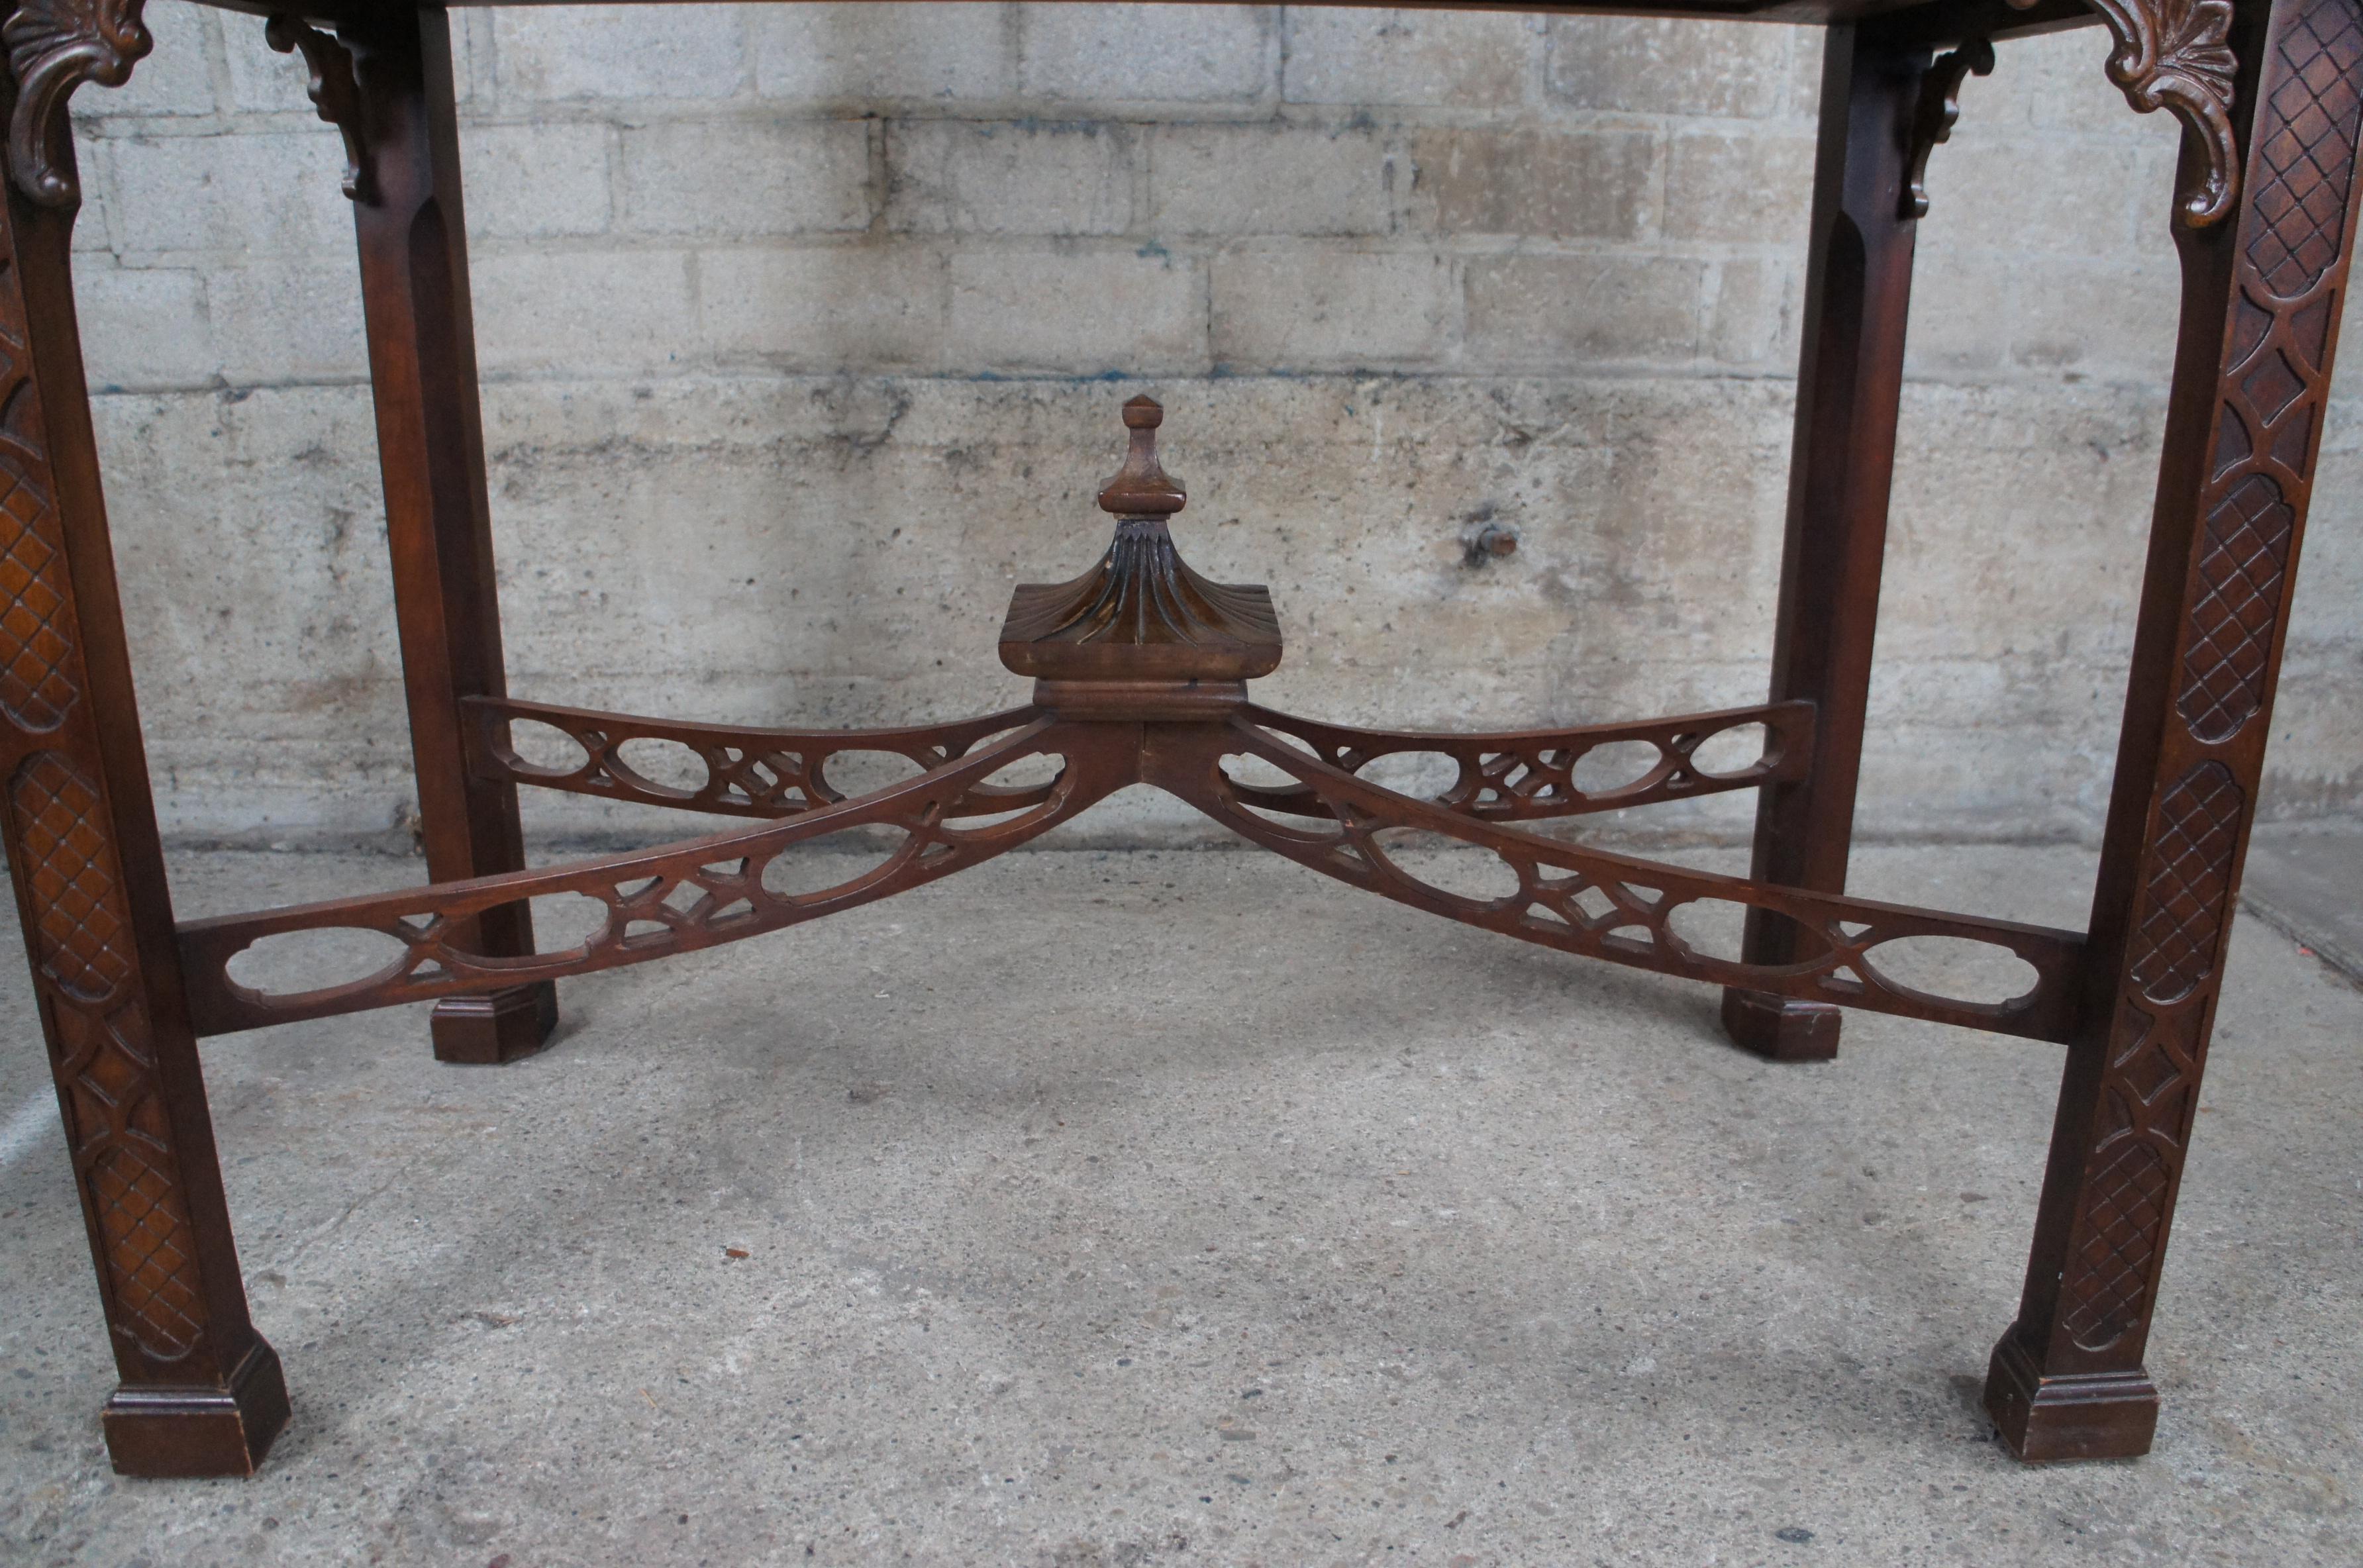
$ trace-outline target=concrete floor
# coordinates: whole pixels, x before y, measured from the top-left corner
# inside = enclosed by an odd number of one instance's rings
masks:
[[[258,1479],[139,1484],[109,1474],[94,1416],[112,1377],[54,1117],[21,1110],[0,1139],[0,1559],[28,1563],[976,1563],[2353,1564],[2363,1559],[2358,1433],[2363,993],[2261,920],[2241,923],[2149,1364],[2167,1397],[2155,1454],[2138,1463],[2027,1470],[2006,1459],[1975,1407],[1988,1350],[2016,1303],[2059,1051],[1860,1014],[1832,1066],[1767,1066],[1720,1043],[1709,990],[1580,962],[1397,909],[1260,855],[1035,853],[797,932],[566,986],[564,1034],[543,1056],[501,1070],[438,1067],[411,1010],[213,1041],[206,1063],[255,1318],[283,1355],[297,1414]],[[2080,924],[2091,865],[2070,852],[1944,848],[1858,856],[1865,893]],[[187,856],[174,869],[188,914],[413,878],[415,865],[297,856]],[[25,982],[0,964],[0,1115],[47,1094]]]
[[[2242,888],[2246,909],[2297,940],[2358,985],[2363,985],[2363,831],[2344,823],[2309,823],[2261,828],[2253,834]]]

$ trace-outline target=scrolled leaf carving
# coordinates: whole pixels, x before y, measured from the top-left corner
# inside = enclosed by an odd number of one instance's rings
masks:
[[[1936,60],[1924,78],[1914,111],[1906,164],[1904,189],[1899,204],[1899,216],[1912,220],[1926,216],[1931,203],[1926,185],[1926,168],[1935,146],[1949,140],[1960,115],[1959,92],[1969,75],[1989,76],[1995,67],[1995,54],[1989,39],[1978,38],[1966,40],[1958,49]]]
[[[85,81],[114,88],[128,82],[133,64],[150,52],[154,40],[140,18],[145,0],[25,0],[0,28],[19,92],[8,128],[7,157],[11,178],[34,201],[50,207],[67,208],[79,201],[79,188],[64,149],[69,130],[65,105],[75,89]]]
[[[369,204],[376,199],[370,149],[364,134],[361,103],[352,54],[345,45],[292,15],[281,14],[268,18],[264,34],[269,47],[279,53],[300,52],[307,69],[307,94],[322,121],[339,129],[348,159],[341,187],[348,199]]]
[[[2230,117],[2239,61],[2229,42],[2233,11],[2230,0],[2086,0],[2107,25],[2116,43],[2106,72],[2138,113],[2169,109],[2199,141],[2203,160],[2196,182],[2179,193],[2180,218],[2194,228],[2212,226],[2231,213],[2238,184],[2238,154]],[[2015,8],[2028,9],[2036,0],[2009,0]]]

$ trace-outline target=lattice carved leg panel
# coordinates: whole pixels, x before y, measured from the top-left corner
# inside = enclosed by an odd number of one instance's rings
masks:
[[[104,1411],[105,1433],[116,1468],[138,1474],[231,1474],[250,1472],[288,1415],[277,1359],[250,1324],[219,1176],[193,1032],[186,1019],[93,447],[68,265],[75,184],[70,144],[59,137],[33,192],[12,181],[0,233],[0,813],[46,1041],[121,1384]],[[9,28],[15,78],[50,94],[61,127],[63,95],[81,73],[120,81],[130,61],[71,34],[28,34]],[[0,107],[16,99],[15,84],[0,78]]]
[[[2008,1442],[2029,1460],[2143,1453],[2149,1447],[2158,1400],[2142,1362],[2204,1063],[2245,846],[2260,777],[2288,597],[2306,513],[2353,241],[2358,127],[2363,127],[2363,0],[2280,0],[2237,12],[2232,41],[2239,60],[2258,62],[2235,100],[2245,171],[2237,224],[2180,228],[2187,320],[2215,323],[2212,334],[2186,329],[2180,354],[2124,727],[2094,911],[2085,1026],[2071,1047],[2021,1314],[1996,1350],[1986,1400]]]

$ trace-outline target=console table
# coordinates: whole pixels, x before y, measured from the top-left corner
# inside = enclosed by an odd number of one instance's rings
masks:
[[[6,214],[0,263],[0,818],[120,1383],[103,1410],[114,1465],[142,1476],[250,1473],[290,1413],[279,1361],[249,1320],[195,1044],[202,1036],[428,999],[438,1058],[492,1064],[537,1050],[556,1019],[556,979],[747,938],[885,897],[1000,855],[1134,781],[1161,786],[1249,840],[1338,880],[1505,936],[1724,987],[1723,1020],[1739,1044],[1781,1061],[1833,1055],[1843,1008],[1869,1009],[2065,1044],[2067,1059],[2021,1309],[1993,1352],[1985,1405],[2012,1452],[2033,1462],[2140,1455],[2150,1447],[2158,1396],[2142,1365],[2257,793],[2351,250],[2363,72],[2363,0],[1579,0],[1463,7],[1820,22],[1826,37],[1789,511],[1769,701],[1752,708],[1569,729],[1440,734],[1343,728],[1258,707],[1245,686],[1281,662],[1281,625],[1265,589],[1211,583],[1181,561],[1169,527],[1187,498],[1156,458],[1157,404],[1125,403],[1129,450],[1099,501],[1117,520],[1107,554],[1074,580],[1016,590],[999,654],[1037,684],[1030,705],[961,723],[839,732],[710,725],[516,701],[505,692],[477,389],[447,12],[408,0],[227,0],[308,71],[311,97],[347,149],[428,886],[183,923],[169,900],[105,514],[69,269],[79,191],[66,105],[80,84],[120,85],[150,46],[139,0],[14,0],[5,23]],[[1845,892],[1925,166],[1957,118],[1958,85],[2010,38],[2092,21],[2114,35],[2108,72],[2136,110],[2169,109],[2185,130],[2172,221],[2184,283],[2159,481],[2096,896],[2083,933],[1859,900]],[[1759,796],[1752,874],[1713,876],[1523,832],[1518,823],[1739,788]],[[704,837],[543,871],[523,870],[520,785],[753,820]],[[289,994],[241,984],[231,959],[293,933],[374,932],[392,955],[370,970]],[[2000,1000],[1936,995],[1894,978],[1895,955],[1927,942],[1981,944],[2024,961],[2025,990]],[[1408,828],[1488,851],[1498,879],[1487,895],[1438,885],[1391,857],[1383,834]],[[559,892],[604,905],[599,927],[573,946],[538,950],[527,899]],[[1439,753],[1458,767],[1450,789],[1419,800],[1364,776],[1378,757]],[[909,758],[918,776],[852,797],[832,784],[831,764],[860,751]],[[1673,921],[1689,905],[1745,909],[1737,953],[1703,952]],[[1578,778],[1587,752],[1630,741],[1656,748],[1653,767],[1608,789]],[[871,864],[814,878],[800,846],[866,829]],[[633,742],[695,760],[693,789],[633,766]],[[1719,764],[1703,744],[1733,730],[1763,736],[1751,755]],[[554,764],[519,750],[526,727],[570,749]]]

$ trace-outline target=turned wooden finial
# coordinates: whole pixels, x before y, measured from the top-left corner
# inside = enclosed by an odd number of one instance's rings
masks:
[[[1010,670],[1055,687],[1075,683],[1149,683],[1193,692],[1189,701],[1243,701],[1243,681],[1268,674],[1281,662],[1283,639],[1265,586],[1215,583],[1190,569],[1181,558],[1166,525],[1186,503],[1183,486],[1163,471],[1156,453],[1156,432],[1164,418],[1161,405],[1145,394],[1126,402],[1121,415],[1131,435],[1125,463],[1098,493],[1099,505],[1117,517],[1111,544],[1097,563],[1081,576],[1066,582],[1017,584],[999,639],[1002,660]],[[1037,701],[1056,712],[1059,707],[1037,687]]]
[[[1162,470],[1156,450],[1156,432],[1163,418],[1162,405],[1143,393],[1124,403],[1121,416],[1131,436],[1123,467],[1108,480],[1097,496],[1100,508],[1119,517],[1162,517],[1181,511],[1186,503],[1185,487]]]

